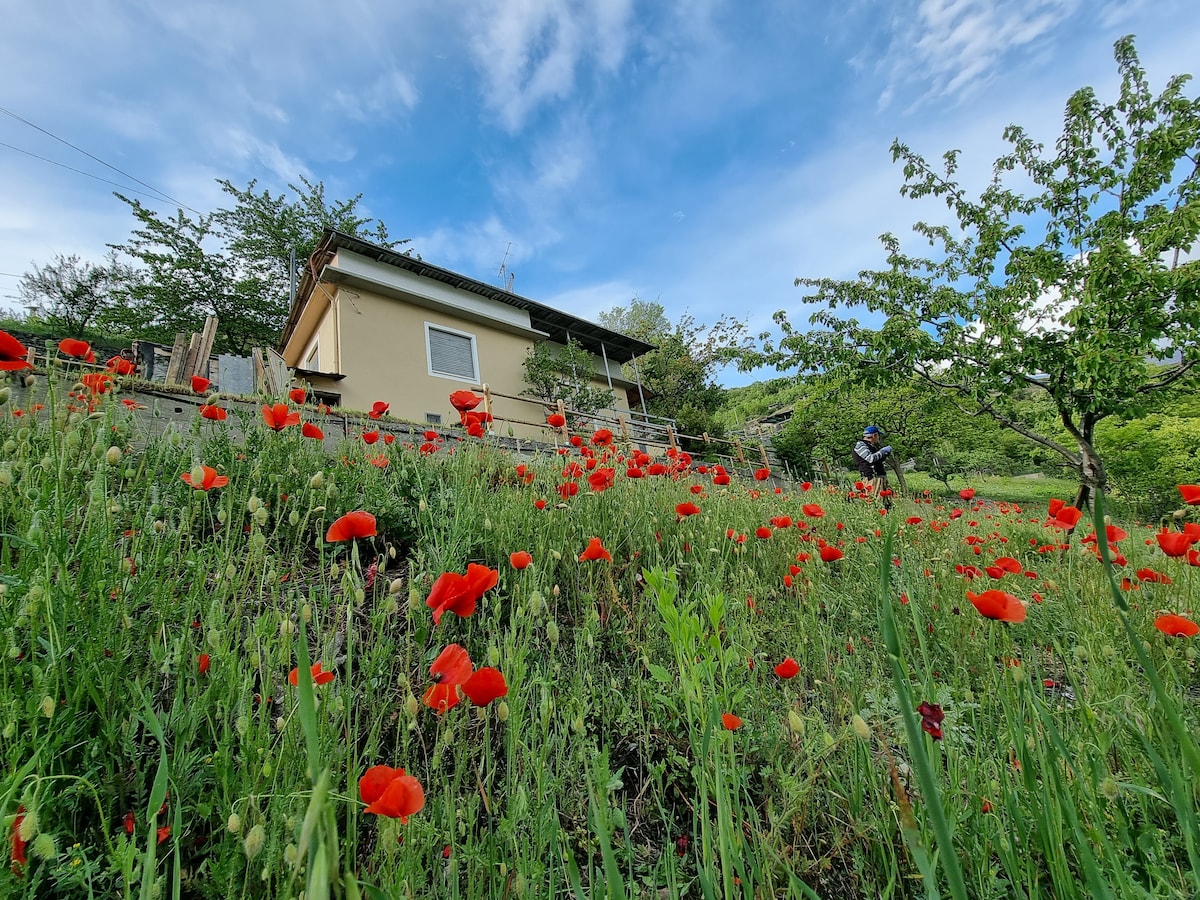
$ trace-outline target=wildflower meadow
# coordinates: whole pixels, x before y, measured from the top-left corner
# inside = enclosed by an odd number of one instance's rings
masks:
[[[894,496],[891,509],[855,483],[786,483],[765,469],[734,472],[675,451],[656,456],[572,421],[570,442],[517,457],[493,444],[486,419],[460,391],[463,426],[397,439],[383,403],[364,416],[361,432],[329,454],[303,390],[247,413],[195,384],[203,404],[190,427],[153,428],[161,400],[127,390],[121,372],[85,381],[71,349],[49,373],[28,371],[19,348],[0,340],[9,385],[0,390],[1,809],[10,861],[0,872],[3,897],[511,898],[1193,897],[1200,893],[1200,683],[1196,663],[1200,486],[1182,485],[1178,515],[1150,523],[1107,520],[1058,502],[1036,508],[974,494]]]

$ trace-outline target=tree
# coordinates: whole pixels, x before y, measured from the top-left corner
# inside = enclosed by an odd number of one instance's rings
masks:
[[[23,304],[37,310],[48,325],[61,330],[65,335],[80,336],[101,323],[106,313],[120,303],[135,279],[132,269],[118,260],[115,253],[110,255],[104,264],[93,264],[74,254],[68,256],[56,255],[52,261],[25,274],[18,284],[18,292]]]
[[[722,316],[711,326],[696,323],[692,315],[684,314],[675,325],[669,321],[661,303],[634,297],[627,306],[618,306],[599,315],[598,321],[606,327],[656,345],[657,349],[638,358],[636,374],[627,366],[626,377],[639,378],[647,394],[647,412],[675,420],[684,433],[719,435],[725,432],[714,416],[723,403],[725,391],[715,380],[717,372],[732,354],[746,349],[744,323]],[[700,449],[689,444],[688,449]]]
[[[288,185],[297,198],[255,191],[256,181],[241,190],[227,181],[217,182],[235,199],[235,206],[192,218],[181,211],[166,219],[137,201],[116,195],[129,205],[138,225],[125,243],[110,245],[141,263],[144,278],[129,291],[127,306],[113,311],[113,325],[160,343],[170,343],[177,332],[199,331],[207,315],[217,315],[219,323],[214,349],[245,355],[254,347],[275,345],[289,310],[291,277],[300,273],[326,226],[394,248],[405,241],[389,241],[386,225],[357,213],[362,194],[345,201],[327,202],[323,184],[302,179],[302,187]],[[296,272],[290,269],[294,249]]]
[[[553,345],[548,342],[540,342],[531,347],[524,362],[525,380],[529,388],[521,392],[525,395],[538,398],[550,406],[562,400],[568,409],[581,414],[591,414],[613,405],[613,395],[608,389],[595,387],[590,383],[597,373],[594,356],[573,339],[564,346]]]
[[[903,163],[903,196],[941,198],[952,213],[957,227],[920,222],[913,228],[936,249],[935,259],[907,255],[893,234],[882,236],[889,268],[863,271],[853,280],[799,278],[795,283],[815,290],[804,299],[824,306],[809,318],[816,329],[805,334],[792,327],[785,312],[775,314],[783,336],[742,359],[743,368],[767,363],[809,371],[834,371],[871,386],[918,376],[975,415],[987,416],[1061,457],[1080,479],[1076,505],[1087,503],[1108,481],[1095,441],[1095,425],[1109,416],[1135,416],[1145,401],[1168,386],[1194,382],[1200,347],[1200,262],[1184,260],[1200,229],[1200,100],[1185,97],[1186,76],[1173,77],[1157,97],[1152,93],[1129,36],[1114,45],[1121,86],[1116,102],[1101,103],[1089,87],[1076,92],[1067,103],[1062,135],[1048,151],[1016,125],[1003,132],[1011,149],[994,163],[992,179],[975,200],[956,179],[958,151],[945,153],[940,171],[899,141],[892,143],[893,159]],[[1013,405],[1027,391],[1045,396],[1065,437],[1018,420]],[[874,325],[840,314],[839,309],[865,309]],[[1005,186],[1012,172],[1021,188]]]

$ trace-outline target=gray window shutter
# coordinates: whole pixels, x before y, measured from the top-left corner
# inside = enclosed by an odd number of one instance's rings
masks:
[[[428,331],[430,362],[431,367],[434,372],[461,378],[471,381],[477,381],[474,363],[473,348],[473,338],[440,330],[431,327]]]

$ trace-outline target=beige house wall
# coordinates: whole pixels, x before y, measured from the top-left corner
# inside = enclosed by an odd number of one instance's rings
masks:
[[[339,406],[348,410],[368,410],[376,400],[389,403],[391,415],[421,424],[431,414],[441,417],[441,425],[457,425],[460,418],[447,399],[456,390],[469,389],[481,394],[484,382],[494,393],[518,396],[526,389],[523,362],[540,334],[531,329],[527,311],[416,276],[343,250],[331,263],[332,279],[317,285],[283,351],[286,364],[342,377],[305,376],[313,389],[340,396]],[[472,381],[431,373],[427,340],[427,325],[473,336],[479,379]],[[551,439],[540,403],[494,397],[492,408],[496,432],[526,438]],[[618,363],[609,361],[615,410],[628,413],[627,387]],[[609,388],[601,355],[594,355],[593,388]]]

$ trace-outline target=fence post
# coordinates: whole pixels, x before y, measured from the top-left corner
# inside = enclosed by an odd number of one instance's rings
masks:
[[[760,442],[759,448],[762,460],[764,467],[770,468],[770,465],[768,455],[765,447],[765,443]]]
[[[706,445],[710,445],[711,443],[710,437],[707,432],[703,432],[702,437]]]
[[[559,399],[557,402],[557,409],[558,415],[562,417],[563,421],[563,425],[559,429],[564,442],[565,443],[569,442],[569,431],[566,420],[566,408],[563,400]]]
[[[734,444],[739,461],[745,467],[746,463],[742,445],[739,438],[735,436],[734,440]]]
[[[623,415],[618,414],[617,417],[623,442],[628,443],[630,439],[625,419]]]
[[[677,450],[677,447],[674,430],[671,425],[667,425],[667,432],[668,442],[671,449]]]

